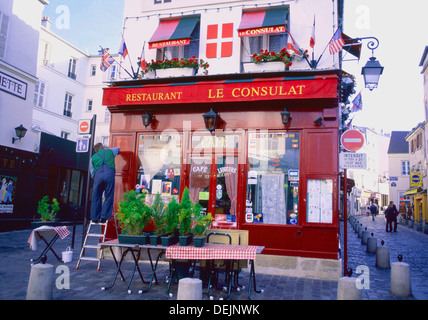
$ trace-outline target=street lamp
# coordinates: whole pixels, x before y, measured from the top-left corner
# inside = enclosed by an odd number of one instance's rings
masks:
[[[380,76],[383,72],[384,67],[380,65],[379,60],[378,62],[374,56],[373,55],[362,69],[362,74],[364,78],[365,86],[367,88],[371,91],[376,87],[377,89]]]
[[[286,107],[283,109],[285,110],[280,113],[281,114],[281,118],[282,122],[284,125],[285,127],[288,123],[290,118],[290,113],[286,108]]]
[[[15,128],[15,133],[17,137],[18,138],[13,137],[12,140],[12,144],[16,143],[15,142],[15,141],[20,140],[24,137],[27,131],[27,129],[21,124],[20,126]]]
[[[151,124],[153,116],[153,114],[145,112],[147,113],[144,115],[142,115],[142,118],[143,124],[145,127],[146,128]]]
[[[203,115],[203,117],[206,129],[211,132],[215,130],[216,126],[217,118],[218,114],[211,109],[210,111]]]

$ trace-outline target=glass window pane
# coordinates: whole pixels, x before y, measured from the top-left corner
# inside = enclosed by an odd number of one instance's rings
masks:
[[[178,196],[180,189],[182,142],[182,136],[177,133],[162,133],[164,134],[146,135],[140,135],[138,143],[138,153],[139,167],[137,176],[136,187],[137,191],[146,193],[146,202],[150,204],[157,193],[161,194],[165,201],[169,201],[174,196]]]
[[[230,156],[226,157],[222,156],[217,158],[217,169],[216,176],[217,174],[215,193],[216,204],[215,207],[215,223],[221,222],[222,224],[223,222],[235,224],[236,220],[237,195],[238,189],[238,157]]]
[[[210,177],[211,163],[211,156],[202,157],[196,156],[192,158],[190,167],[189,184],[189,189],[190,199],[194,202],[199,202],[203,208],[204,212],[208,214],[209,192]]]
[[[298,224],[298,218],[299,166],[299,156],[300,140],[299,133],[249,133],[248,153],[250,168],[248,172],[247,190],[246,197],[246,222],[255,223],[284,224]]]

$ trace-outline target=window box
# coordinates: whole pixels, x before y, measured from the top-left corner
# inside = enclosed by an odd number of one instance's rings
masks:
[[[195,70],[194,68],[190,68],[184,67],[186,68],[174,68],[160,69],[156,69],[155,71],[156,73],[156,77],[162,77],[160,78],[167,77],[176,77],[187,76],[191,76],[195,75]]]
[[[243,65],[244,71],[245,73],[260,72],[272,72],[285,71],[286,69],[286,65],[281,61],[274,61],[270,62],[264,62],[256,64],[254,63],[244,63]]]

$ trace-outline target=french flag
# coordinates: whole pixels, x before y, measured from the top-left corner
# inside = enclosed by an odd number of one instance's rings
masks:
[[[128,54],[128,50],[125,42],[123,36],[121,42],[119,50],[118,54],[119,53],[125,59]]]
[[[314,20],[313,24],[312,33],[310,40],[310,47],[313,48],[314,48],[315,44],[315,14],[314,16]]]

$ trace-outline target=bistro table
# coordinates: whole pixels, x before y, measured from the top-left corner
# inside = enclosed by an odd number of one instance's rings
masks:
[[[149,245],[127,244],[119,243],[117,239],[101,243],[100,246],[101,250],[109,248],[117,268],[115,274],[114,278],[110,286],[100,288],[103,290],[107,290],[113,287],[117,279],[118,274],[121,274],[122,281],[126,281],[121,270],[121,267],[125,257],[129,252],[133,256],[134,268],[128,283],[128,288],[127,286],[128,293],[131,293],[130,286],[136,271],[138,270],[139,275],[142,282],[149,285],[147,289],[138,291],[140,294],[148,292],[151,288],[153,282],[158,283],[156,275],[156,271],[158,263],[163,254],[164,254],[167,247],[159,245]],[[147,250],[147,251],[152,271],[150,281],[145,281],[142,274],[138,264],[141,256],[141,250]],[[114,253],[113,248],[121,248],[121,255],[119,263]],[[157,256],[155,264],[153,264],[151,253],[152,250],[160,250]]]
[[[46,255],[49,250],[54,254],[58,261],[61,261],[61,259],[52,248],[58,238],[64,239],[71,233],[66,226],[54,226],[56,227],[48,226],[42,226],[36,229],[33,229],[27,242],[30,244],[30,249],[36,252],[38,243],[41,239],[46,245],[46,247],[37,259],[30,259],[35,264],[39,264],[42,260],[46,259]],[[53,238],[48,242],[47,239],[49,238]]]
[[[259,254],[264,250],[264,246],[235,245],[207,243],[202,247],[186,246],[173,245],[167,247],[165,257],[173,261],[170,276],[170,280],[167,293],[169,293],[171,283],[176,271],[175,262],[178,260],[187,260],[191,261],[198,260],[206,260],[209,268],[209,273],[210,275],[207,294],[209,295],[210,285],[213,269],[212,269],[214,260],[228,260],[229,264],[227,268],[228,277],[228,294],[227,298],[229,298],[231,293],[231,286],[234,261],[245,260],[250,260],[250,273],[248,291],[248,296],[251,300],[251,295],[252,283],[254,286],[254,290],[257,294],[263,292],[256,289],[256,283],[254,262],[257,254]]]

